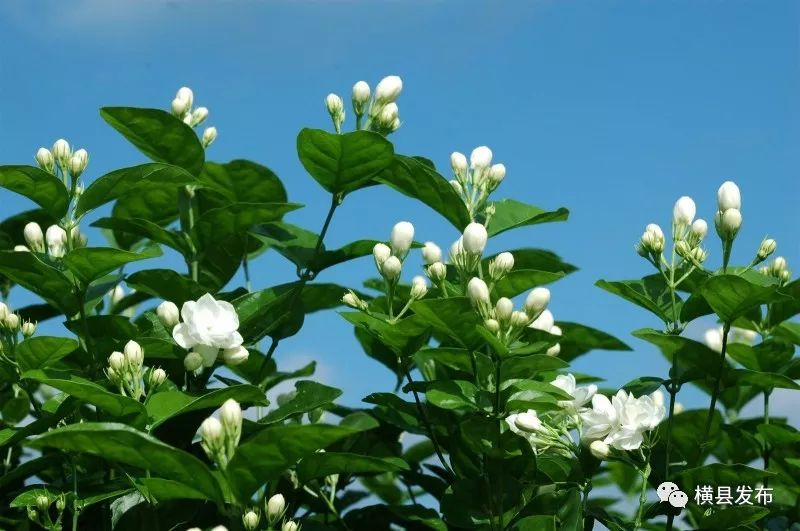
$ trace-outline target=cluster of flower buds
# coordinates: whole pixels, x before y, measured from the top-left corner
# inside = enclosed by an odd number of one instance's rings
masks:
[[[145,384],[145,375],[147,383],[147,392],[153,392],[167,380],[167,374],[162,368],[148,368],[144,366],[144,355],[142,347],[135,341],[131,340],[123,347],[123,352],[115,351],[108,357],[108,366],[105,370],[108,380],[118,387],[120,394],[131,397],[138,400],[146,395]]]
[[[357,122],[357,128],[361,129],[361,123],[364,116],[368,118],[363,128],[384,135],[391,134],[400,127],[399,109],[396,102],[403,88],[402,78],[393,74],[382,79],[376,87],[373,96],[369,85],[364,81],[358,81],[352,88],[351,98],[353,109]],[[332,93],[325,101],[338,132],[341,124],[344,120],[344,112],[342,99]]]
[[[572,458],[572,451],[573,442],[565,436],[563,430],[559,430],[552,426],[539,417],[537,411],[531,409],[510,415],[505,420],[510,430],[528,441],[534,451],[538,455],[548,451]]]
[[[209,112],[206,107],[201,107],[193,108],[194,102],[194,95],[192,90],[187,87],[181,87],[177,92],[176,96],[172,101],[171,108],[172,114],[179,118],[192,128],[199,126],[207,119]],[[217,129],[214,127],[209,127],[204,130],[201,140],[204,147],[208,147],[217,138]]]
[[[368,311],[368,304],[364,301],[352,290],[348,290],[344,295],[341,300],[343,304],[352,308],[364,311]]]
[[[79,149],[73,152],[68,142],[63,139],[59,139],[53,145],[52,150],[42,147],[38,150],[35,156],[35,160],[40,168],[52,174],[56,174],[56,169],[60,169],[60,174],[65,184],[67,183],[67,176],[71,177],[72,181],[77,185],[76,181],[85,171],[89,161],[89,157],[88,152],[84,149]]]
[[[300,527],[297,523],[290,519],[284,519],[287,511],[287,506],[286,501],[283,495],[278,493],[265,500],[265,511],[268,527],[268,529],[277,529],[279,523],[281,531],[299,531]]]
[[[458,152],[451,153],[451,165],[455,178],[449,182],[464,202],[473,220],[479,215],[484,215],[486,225],[494,213],[493,205],[487,205],[488,196],[500,185],[506,174],[506,167],[502,164],[492,164],[493,153],[487,146],[481,146],[474,149],[470,156],[469,165],[465,155]]]
[[[60,494],[56,497],[46,492],[35,497],[35,504],[27,506],[27,515],[29,519],[45,529],[61,529],[61,523],[66,506],[66,499],[64,494]],[[57,517],[53,520],[50,513],[51,505],[54,505],[57,512]]]
[[[737,185],[731,181],[727,181],[719,187],[717,194],[718,209],[714,219],[716,229],[719,236],[724,242],[732,242],[735,238],[742,224],[741,203],[741,196],[740,191]]]
[[[67,250],[84,247],[88,244],[88,240],[85,234],[81,232],[77,225],[71,228],[68,232],[58,225],[50,225],[44,234],[38,223],[34,222],[30,222],[23,228],[23,235],[27,245],[18,245],[13,249],[16,251],[25,252],[46,253],[52,258],[62,258]]]
[[[20,332],[25,339],[30,337],[36,332],[36,324],[30,321],[23,321],[19,314],[14,313],[5,303],[0,302],[0,330],[14,337]]]
[[[477,270],[480,264],[482,256],[488,240],[488,234],[485,226],[482,223],[472,222],[464,229],[462,236],[451,245],[449,255],[449,262],[454,265],[461,276],[468,276]]]
[[[391,284],[396,284],[401,275],[403,262],[407,256],[410,249],[413,243],[414,233],[414,227],[410,222],[402,221],[395,224],[391,232],[389,245],[382,243],[376,244],[373,249],[373,256],[378,270],[385,280]]]
[[[785,284],[789,282],[791,278],[791,272],[788,266],[787,260],[781,256],[776,256],[768,265],[762,266],[759,270],[762,274],[776,278],[781,284]]]
[[[701,247],[708,230],[708,223],[702,219],[695,219],[696,205],[692,198],[684,196],[677,200],[673,208],[672,231],[674,252],[687,263],[697,267],[702,267],[702,263],[707,259],[708,253]],[[652,223],[647,225],[636,247],[637,253],[648,260],[660,269],[664,262],[662,254],[666,247],[665,235],[659,225]]]
[[[769,238],[765,238],[761,243],[757,252],[754,264],[762,262],[774,253],[777,248],[777,242],[773,239]]]
[[[219,411],[219,419],[213,416],[205,419],[200,426],[199,431],[201,438],[201,445],[209,458],[216,463],[220,469],[224,469],[232,458],[241,437],[243,415],[240,405],[235,399],[229,399],[224,402]]]

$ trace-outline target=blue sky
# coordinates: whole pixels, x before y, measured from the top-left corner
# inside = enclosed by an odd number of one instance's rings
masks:
[[[0,141],[3,163],[31,163],[36,149],[61,137],[91,152],[87,181],[118,167],[140,163],[144,158],[98,117],[101,104],[167,108],[178,86],[192,86],[197,104],[207,106],[220,137],[208,152],[213,161],[248,158],[269,166],[281,176],[292,200],[308,206],[288,219],[318,231],[328,200],[296,160],[295,137],[302,126],[331,127],[322,100],[331,91],[346,95],[357,79],[373,84],[388,73],[402,76],[406,85],[399,102],[403,127],[392,137],[398,152],[429,157],[446,170],[450,153],[488,144],[509,172],[497,194],[548,208],[567,206],[572,212],[570,221],[507,233],[489,243],[491,252],[528,246],[550,248],[582,269],[552,287],[555,318],[580,322],[608,331],[635,346],[633,353],[594,352],[575,363],[576,371],[598,374],[616,387],[639,375],[666,375],[667,365],[652,348],[628,335],[631,330],[660,324],[650,315],[592,286],[597,279],[633,278],[650,272],[632,249],[647,222],[668,225],[673,202],[683,194],[696,198],[700,217],[713,217],[716,189],[723,180],[735,180],[742,187],[744,221],[733,260],[748,262],[764,235],[774,236],[791,265],[800,263],[798,196],[800,191],[800,44],[796,1],[503,1],[227,1],[79,0],[64,2],[9,0],[0,4],[0,31],[5,45],[0,55]],[[317,358],[324,381],[345,388],[347,403],[393,385],[392,375],[361,353],[348,324],[331,312],[310,317],[302,334],[281,344],[276,359],[285,366]],[[458,234],[426,208],[389,190],[373,188],[350,196],[334,220],[328,243],[336,245],[360,238],[386,238],[394,222],[407,219],[417,226],[417,239],[448,245]],[[270,254],[253,264],[256,288],[288,281],[294,269]],[[355,286],[375,273],[369,260],[363,260],[325,273],[320,279]],[[29,207],[25,200],[3,192],[4,216]],[[721,254],[717,238],[709,236],[710,264],[717,265]],[[688,390],[679,399],[688,406],[702,406],[701,395]],[[11,301],[22,306],[32,299],[16,291]],[[706,321],[689,329],[695,336],[711,323]],[[418,272],[412,262],[404,273],[409,278]],[[161,264],[183,266],[172,256]],[[102,242],[100,234],[90,231],[93,243]]]

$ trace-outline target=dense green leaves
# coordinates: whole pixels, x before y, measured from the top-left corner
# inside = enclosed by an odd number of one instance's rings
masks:
[[[78,342],[70,338],[39,336],[28,338],[15,348],[15,358],[21,370],[26,371],[32,369],[45,368],[51,366],[74,351],[78,348]]]
[[[27,197],[45,210],[55,218],[59,220],[66,215],[70,198],[69,193],[63,183],[54,175],[38,168],[30,166],[0,166],[0,186]]]
[[[274,423],[285,419],[291,416],[309,412],[316,409],[324,407],[330,404],[342,394],[341,390],[312,381],[300,381],[295,384],[295,391],[287,401],[281,404],[275,410],[271,411],[259,421],[265,423]]]
[[[117,249],[93,247],[94,248],[81,248],[70,251],[63,259],[65,265],[82,283],[87,284],[131,262],[157,257],[162,253],[156,248],[148,248],[144,253],[134,253]]]
[[[787,299],[778,292],[777,285],[765,285],[757,284],[738,275],[717,275],[709,278],[699,289],[699,294],[723,322],[732,322],[756,306],[771,302],[778,302]]]
[[[218,408],[228,399],[233,399],[242,404],[251,404],[263,406],[268,403],[262,391],[257,387],[250,385],[235,385],[224,388],[210,390],[201,394],[195,393],[191,394],[176,390],[169,390],[156,393],[149,398],[146,405],[151,430],[170,419],[193,411]]]
[[[320,478],[334,474],[377,474],[387,472],[399,472],[408,469],[408,465],[402,460],[398,458],[384,458],[344,453],[325,452],[310,455],[302,459],[297,468],[298,477],[300,481],[306,483],[313,479]]]
[[[26,252],[4,251],[0,253],[0,272],[14,282],[37,294],[50,304],[59,309],[66,315],[71,316],[78,312],[78,303],[75,287],[63,273],[53,265],[37,254]]]

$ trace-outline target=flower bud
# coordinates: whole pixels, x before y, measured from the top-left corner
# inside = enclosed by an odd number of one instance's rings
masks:
[[[506,322],[510,320],[513,313],[513,303],[510,299],[505,297],[501,297],[496,303],[495,308],[495,314],[498,320],[502,322]]]
[[[47,230],[45,236],[48,248],[49,255],[54,258],[59,258],[63,257],[65,249],[64,249],[67,242],[67,235],[65,230],[56,225],[51,225]]]
[[[592,455],[596,458],[600,460],[607,459],[610,453],[610,447],[606,443],[601,440],[596,440],[591,443],[589,448]]]
[[[391,234],[390,241],[393,254],[399,257],[403,257],[408,251],[413,243],[414,233],[415,232],[414,227],[410,222],[402,221],[394,225]]]
[[[457,180],[450,180],[449,182],[452,187],[456,193],[457,194],[463,197],[464,193],[463,187],[462,187],[461,183]]]
[[[232,366],[239,365],[247,361],[249,357],[249,351],[243,346],[239,346],[232,348],[224,349],[222,352],[223,359],[226,364]]]
[[[495,257],[489,264],[489,275],[494,280],[498,280],[511,271],[514,265],[514,256],[509,252],[502,252]]]
[[[287,520],[282,526],[281,531],[299,531],[299,525],[295,522],[291,520]]]
[[[688,258],[690,255],[692,249],[689,243],[680,239],[679,241],[675,242],[674,246],[676,254],[681,257]]]
[[[654,224],[649,224],[640,239],[640,248],[644,250],[643,256],[646,256],[651,253],[658,255],[663,251],[665,243],[663,233],[658,225]]]
[[[203,147],[208,147],[214,142],[217,137],[218,132],[216,127],[207,127],[204,131],[202,137],[202,143]]]
[[[276,494],[268,499],[266,506],[268,518],[270,522],[274,522],[280,519],[283,515],[286,508],[286,504],[284,496],[281,494]]]
[[[224,429],[234,438],[238,441],[238,436],[241,432],[242,420],[243,416],[240,404],[235,399],[229,399],[225,401],[220,409],[220,418]]]
[[[450,157],[451,165],[453,172],[459,179],[459,180],[463,180],[467,174],[468,166],[467,160],[465,155],[459,152],[453,152]]]
[[[691,230],[692,234],[696,237],[697,241],[701,241],[706,235],[708,230],[708,226],[706,221],[702,219],[698,219],[693,222],[691,226]]]
[[[209,110],[205,107],[197,107],[189,116],[190,120],[189,124],[191,127],[195,127],[199,125],[205,121],[209,114]]]
[[[433,282],[438,284],[443,281],[446,277],[446,265],[441,262],[435,262],[427,267],[427,273]]]
[[[27,507],[27,515],[29,519],[33,521],[37,521],[38,519],[38,515],[37,511],[34,507],[30,506],[32,507]]]
[[[88,165],[89,159],[88,152],[84,149],[76,150],[70,159],[69,166],[69,171],[74,178],[79,177],[85,170]]]
[[[162,324],[166,329],[171,331],[179,322],[180,314],[177,306],[172,301],[163,301],[157,308],[156,312],[159,319]]]
[[[344,103],[341,97],[332,93],[327,96],[325,101],[327,110],[333,122],[337,132],[341,132],[341,125],[345,119]]]
[[[473,170],[483,170],[488,169],[491,165],[492,157],[493,155],[491,150],[485,146],[480,146],[473,150],[470,157],[470,165]]]
[[[18,331],[20,327],[21,321],[20,316],[14,313],[9,313],[4,319],[3,323],[7,330],[14,332]]]
[[[395,75],[391,75],[382,79],[378,84],[376,88],[375,95],[376,101],[381,104],[386,104],[395,101],[398,97],[402,90],[403,85],[400,77]]]
[[[348,292],[343,295],[342,299],[342,303],[350,307],[355,309],[366,310],[368,305],[357,296],[352,290],[348,290]]]
[[[44,236],[41,228],[39,224],[35,222],[30,222],[25,225],[23,232],[24,238],[29,248],[34,252],[43,253],[45,249]]]
[[[400,275],[402,267],[401,261],[395,256],[390,256],[381,264],[380,269],[381,273],[385,278],[391,282],[396,280]]]
[[[488,181],[489,185],[492,190],[498,187],[504,178],[506,174],[506,167],[502,164],[495,164],[490,167],[488,174]]]
[[[383,243],[377,243],[373,248],[373,255],[377,266],[379,267],[391,256],[392,252],[388,246]]]
[[[531,328],[541,330],[550,333],[554,325],[554,318],[552,313],[550,310],[544,309],[541,313],[529,326]]]
[[[46,148],[42,147],[38,149],[36,154],[35,159],[40,168],[51,173],[54,169],[55,165],[55,160],[53,155],[51,151]]]
[[[483,224],[472,222],[465,229],[462,238],[463,247],[465,251],[474,255],[480,255],[485,248],[488,238],[487,230]]]
[[[161,368],[155,368],[150,371],[149,376],[149,385],[151,389],[155,389],[165,382],[167,378],[166,372]]]
[[[125,366],[125,358],[122,352],[114,351],[108,358],[108,365],[118,373],[124,372]]]
[[[496,333],[500,330],[500,326],[499,322],[495,319],[488,319],[484,321],[484,325],[488,331],[492,333]]]
[[[64,496],[62,493],[56,500],[56,507],[57,511],[62,512],[66,507],[66,501]]]
[[[31,249],[24,245],[15,245],[13,249],[16,252],[29,252],[32,250]]]
[[[560,342],[548,348],[546,352],[547,355],[552,356],[556,356],[560,353],[561,349]],[[556,325],[552,325],[549,330],[550,334],[558,336],[562,336],[563,333],[561,328]]]
[[[733,181],[725,181],[720,187],[717,193],[718,209],[723,212],[729,209],[741,210],[741,195],[738,187]]]
[[[550,301],[551,295],[549,289],[542,287],[536,287],[528,295],[525,301],[524,306],[525,311],[530,318],[532,318],[542,313],[547,307]]]
[[[778,256],[773,260],[772,267],[774,271],[780,271],[784,270],[788,267],[788,263],[786,259],[782,256]]]
[[[119,283],[110,291],[110,299],[112,306],[118,304],[125,296],[125,292],[123,287]]]
[[[515,417],[514,422],[515,426],[522,431],[531,433],[543,431],[544,427],[535,410],[530,410],[526,412],[520,413]]]
[[[136,341],[130,340],[125,344],[123,351],[125,360],[130,367],[135,369],[142,366],[144,359],[143,351],[140,345]]]
[[[36,497],[35,503],[38,509],[43,512],[47,512],[51,503],[49,497],[45,495],[40,495]]]
[[[428,265],[441,261],[442,256],[442,252],[440,247],[433,242],[425,242],[422,252],[424,263]]]
[[[3,321],[7,317],[10,312],[9,308],[8,307],[5,303],[1,302],[0,303],[0,321]]]
[[[194,372],[198,370],[202,367],[204,362],[203,357],[200,353],[193,351],[188,353],[184,359],[184,367],[187,372]]]
[[[188,113],[191,108],[191,102],[187,100],[177,97],[172,100],[171,107],[172,113],[179,118],[183,118]]]
[[[30,321],[25,321],[21,327],[21,332],[26,339],[34,335],[36,328],[36,324]]]
[[[72,154],[70,147],[67,141],[63,139],[58,139],[54,144],[52,149],[52,153],[55,159],[63,169],[67,166]]]
[[[202,423],[199,430],[203,441],[210,449],[219,448],[223,442],[224,436],[224,429],[222,423],[217,419],[213,417],[207,417]]]
[[[399,120],[399,108],[396,103],[391,102],[387,104],[382,108],[380,113],[378,117],[378,120],[383,127],[388,128],[392,128],[392,124],[397,120]]]
[[[723,211],[718,211],[715,217],[715,223],[718,234],[724,240],[733,240],[741,227],[742,221],[742,216],[739,210],[733,208]]]
[[[763,240],[760,245],[759,249],[757,253],[757,257],[759,261],[763,261],[773,253],[777,249],[777,244],[775,240],[767,238]]]
[[[511,316],[510,323],[511,327],[519,328],[527,326],[530,319],[526,313],[522,311],[514,311]]]
[[[695,247],[697,248],[692,249],[689,255],[690,261],[695,262],[702,264],[706,260],[708,255],[706,251],[700,247]]]
[[[371,95],[370,86],[364,81],[359,81],[353,85],[351,98],[355,114],[359,116],[363,115]]]
[[[250,510],[245,513],[242,517],[243,527],[248,531],[254,531],[258,526],[260,520],[260,516],[256,511]]]
[[[186,87],[181,87],[176,94],[176,98],[184,101],[188,105],[187,112],[193,105],[194,101],[194,97],[193,92],[190,88]]]
[[[484,281],[474,276],[469,282],[467,286],[467,293],[473,304],[480,307],[490,304],[490,296],[488,287]]]
[[[696,213],[696,205],[692,198],[685,196],[679,198],[675,204],[673,210],[673,224],[676,226],[687,226],[691,224]]]
[[[420,276],[413,277],[410,295],[411,299],[417,300],[422,298],[426,295],[428,290],[427,283],[424,277]]]

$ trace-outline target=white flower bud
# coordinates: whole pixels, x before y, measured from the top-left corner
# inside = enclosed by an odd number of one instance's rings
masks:
[[[7,317],[10,312],[9,308],[8,307],[5,303],[0,302],[0,321],[3,321]]]
[[[199,107],[190,113],[190,121],[189,125],[192,127],[196,127],[202,123],[208,118],[209,112],[206,107]]]
[[[428,290],[427,283],[424,277],[420,276],[415,276],[412,280],[412,284],[410,292],[410,297],[415,300],[421,299],[426,295]]]
[[[243,415],[240,404],[235,399],[227,399],[220,408],[220,417],[223,427],[232,434],[240,433],[241,429]]]
[[[777,244],[775,240],[767,238],[762,241],[758,250],[757,255],[759,261],[763,261],[773,253],[777,249]]]
[[[738,232],[742,223],[742,216],[740,211],[731,207],[723,212],[718,211],[715,217],[715,226],[720,237],[724,240],[732,240]]]
[[[387,280],[391,281],[395,281],[400,275],[402,267],[401,261],[395,256],[391,256],[383,262],[380,267],[381,273]]]
[[[224,429],[222,423],[217,419],[213,417],[208,417],[202,422],[199,430],[203,442],[210,448],[218,448],[223,443],[224,433]]]
[[[110,292],[110,299],[112,306],[118,304],[125,296],[125,292],[123,287],[118,283]]]
[[[56,500],[56,510],[60,512],[63,511],[66,507],[66,502],[65,498],[63,494],[61,494]]]
[[[661,228],[658,224],[653,223],[646,225],[645,231],[653,233],[655,236],[663,240],[664,238],[664,234]]]
[[[400,77],[395,75],[390,75],[381,80],[376,87],[375,96],[377,102],[383,104],[394,102],[398,97],[402,90],[403,85]]]
[[[141,367],[144,360],[144,356],[142,348],[136,341],[130,340],[125,344],[123,351],[125,359],[129,366],[135,369]]]
[[[34,335],[36,328],[36,324],[30,321],[25,321],[21,327],[21,332],[26,339]]]
[[[36,496],[36,505],[39,510],[43,512],[49,511],[48,510],[51,502],[48,496],[44,495]]]
[[[377,243],[373,248],[373,254],[375,261],[379,268],[392,254],[391,250],[386,244],[382,243]]]
[[[430,265],[436,262],[440,262],[442,258],[442,252],[440,247],[433,242],[425,242],[422,252],[424,262],[426,265]]]
[[[601,440],[596,440],[591,443],[589,448],[592,455],[596,458],[600,460],[606,460],[610,453],[610,447],[606,443]]]
[[[687,226],[691,224],[696,214],[696,205],[692,198],[687,196],[683,196],[676,201],[673,210],[673,224],[677,226]]]
[[[367,306],[352,290],[350,290],[342,296],[342,300],[343,304],[352,308],[365,310]]]
[[[46,171],[51,172],[53,171],[55,163],[54,157],[51,151],[46,148],[42,147],[38,149],[36,154],[35,159],[40,168]]]
[[[515,417],[514,422],[515,426],[522,431],[531,433],[543,431],[544,427],[536,412],[533,409],[526,412],[520,413]]]
[[[504,178],[506,174],[506,167],[502,164],[495,164],[490,167],[488,175],[488,180],[491,188],[493,189],[497,188]]]
[[[29,222],[24,226],[23,234],[27,244],[33,252],[43,253],[45,249],[44,236],[41,228],[39,224],[35,222]]]
[[[480,255],[485,248],[488,238],[488,234],[484,225],[473,222],[468,225],[465,229],[462,238],[463,249],[467,252],[476,255]]]
[[[531,328],[541,330],[550,333],[554,325],[554,318],[552,312],[546,309],[529,325]]]
[[[692,234],[696,237],[698,241],[702,240],[706,235],[708,230],[708,226],[706,221],[702,219],[698,219],[693,222],[691,226],[691,230]]]
[[[484,321],[484,325],[488,331],[492,333],[496,333],[500,330],[500,326],[499,322],[495,319],[488,319]]]
[[[218,133],[216,127],[207,127],[204,131],[202,137],[202,144],[205,148],[209,146],[216,140]]]
[[[194,97],[193,92],[190,88],[186,87],[181,87],[176,94],[176,99],[180,99],[187,103],[188,107],[187,111],[193,106],[194,102]]]
[[[51,257],[58,258],[62,257],[64,254],[65,246],[67,242],[67,235],[64,229],[56,225],[51,225],[47,230],[45,236],[48,248],[48,252]]]
[[[505,297],[501,297],[496,303],[495,308],[495,314],[498,320],[502,322],[506,322],[510,320],[513,313],[513,303],[510,299]]]
[[[225,364],[232,366],[238,365],[243,363],[247,361],[249,357],[249,353],[247,349],[242,346],[232,348],[224,349],[222,352],[222,356]]]
[[[484,306],[490,304],[490,296],[488,287],[484,281],[474,276],[468,283],[467,290],[468,295],[474,305],[479,306]]]
[[[108,365],[118,373],[124,372],[125,366],[125,358],[123,353],[115,351],[108,357]]]
[[[165,328],[170,331],[179,323],[180,315],[178,307],[172,301],[163,301],[157,308],[156,312],[160,321]]]
[[[560,342],[548,348],[546,352],[547,355],[552,356],[556,356],[560,353],[561,349]],[[563,333],[561,328],[556,325],[552,325],[549,330],[550,334],[558,336],[562,336]]]
[[[299,525],[295,522],[291,520],[284,522],[281,531],[299,531]]]
[[[165,371],[161,368],[155,368],[150,371],[149,376],[149,385],[151,389],[157,388],[166,381],[167,375]]]
[[[338,115],[344,111],[344,106],[342,98],[336,94],[332,93],[327,95],[325,102],[327,110],[332,117]]]
[[[63,139],[58,139],[54,144],[52,149],[52,153],[56,161],[61,165],[62,169],[65,168],[71,157],[72,153],[69,145],[67,141]]]
[[[399,120],[399,108],[396,103],[391,102],[385,105],[382,109],[378,117],[378,121],[379,121],[381,125],[387,128],[391,128],[395,120]]]
[[[502,252],[495,257],[489,264],[489,275],[494,280],[498,280],[504,276],[512,270],[514,265],[514,256],[509,252]]]
[[[493,155],[491,150],[485,146],[480,146],[473,150],[470,157],[470,164],[472,169],[483,170],[488,169],[491,165],[492,157]]]
[[[413,243],[414,233],[415,232],[414,227],[410,222],[402,221],[395,224],[391,232],[390,242],[393,254],[402,258],[407,253]]]
[[[433,282],[438,284],[443,281],[446,277],[446,265],[441,262],[435,262],[427,268],[427,273]]]
[[[256,511],[250,510],[242,516],[243,527],[248,531],[254,531],[258,526],[260,520],[260,516]]]
[[[355,113],[359,116],[363,114],[370,99],[371,93],[369,85],[364,81],[359,81],[352,87],[352,102]]]
[[[188,353],[184,359],[184,367],[187,372],[193,372],[199,370],[203,366],[204,362],[203,356],[199,353],[193,351]]]
[[[772,267],[774,271],[780,271],[784,270],[788,268],[788,263],[786,259],[782,256],[778,256],[773,260]]]
[[[511,327],[519,328],[523,327],[527,325],[530,319],[526,313],[522,311],[514,311],[511,316],[510,323]]]
[[[19,330],[21,321],[19,315],[13,313],[9,313],[4,319],[3,325],[10,331],[15,332]]]
[[[729,209],[741,210],[741,195],[738,187],[733,181],[725,181],[720,187],[717,193],[718,209],[723,212]]]
[[[171,105],[171,109],[173,114],[179,118],[183,118],[188,113],[191,108],[191,102],[187,100],[177,97],[172,100]]]
[[[284,496],[281,494],[276,494],[269,498],[266,504],[268,518],[272,523],[282,517],[286,508],[286,504]]]
[[[85,170],[88,165],[89,159],[88,152],[84,149],[76,150],[70,159],[69,168],[71,175],[75,178],[79,177]]]
[[[450,180],[449,182],[452,187],[456,193],[460,196],[464,196],[464,191],[462,186],[458,180]]]
[[[527,297],[524,304],[524,309],[528,316],[532,318],[542,313],[547,307],[550,301],[551,295],[549,289],[542,287],[537,287],[530,292]]]
[[[459,152],[453,152],[450,157],[452,169],[455,175],[461,179],[467,174],[468,166],[467,160],[465,155]]]
[[[13,249],[16,252],[29,252],[31,251],[27,246],[23,245],[15,245]]]

